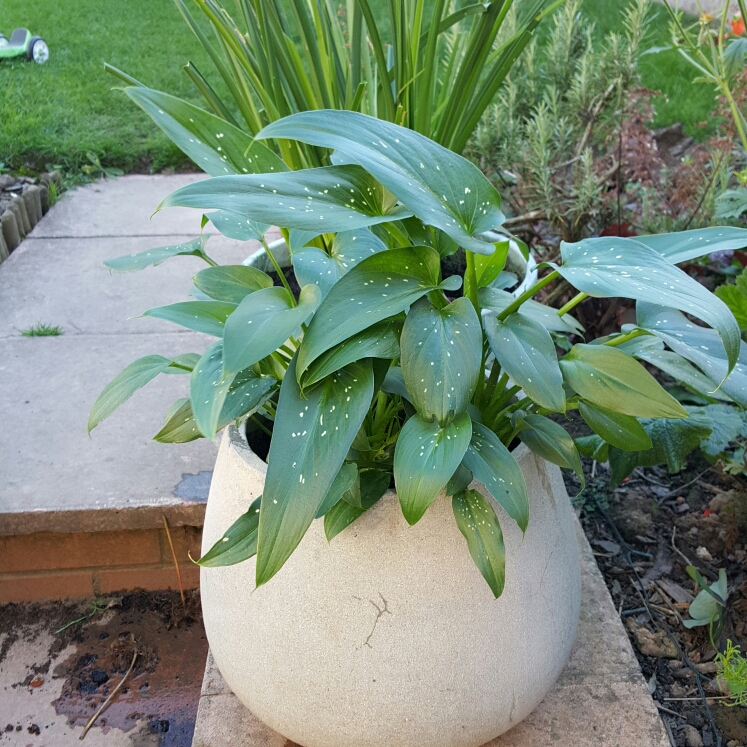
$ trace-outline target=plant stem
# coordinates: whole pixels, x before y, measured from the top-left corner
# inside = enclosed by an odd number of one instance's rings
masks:
[[[470,251],[466,251],[466,269],[464,281],[465,281],[465,291],[479,317],[480,311],[477,292],[477,282],[475,261],[474,257],[474,253]]]
[[[265,427],[263,423],[253,415],[250,418],[256,426],[257,426],[268,436],[272,437],[272,431]]]
[[[292,300],[292,304],[295,308],[297,301],[292,291],[283,271],[270,248],[263,235],[261,241],[266,253],[286,290],[287,290],[289,295]]]
[[[530,299],[540,290],[555,280],[559,277],[559,273],[556,269],[549,274],[523,293],[504,309],[497,317],[499,321],[503,321],[511,314],[518,310],[524,302]]]
[[[557,311],[557,315],[561,317],[566,314],[570,311],[576,306],[588,297],[588,294],[581,292],[575,296],[567,303]]]
[[[629,333],[622,335],[604,343],[604,345],[611,347],[618,346],[628,341],[637,337],[649,334],[645,330],[637,329]]]

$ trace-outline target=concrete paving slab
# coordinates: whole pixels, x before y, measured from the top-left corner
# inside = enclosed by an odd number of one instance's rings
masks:
[[[172,235],[195,235],[199,233],[201,214],[195,210],[179,208],[166,209],[151,217],[159,204],[168,194],[182,186],[207,177],[203,174],[180,174],[171,176],[155,175],[134,175],[98,182],[83,186],[64,194],[29,236],[37,238],[101,237]]]
[[[538,708],[524,721],[484,747],[547,747],[548,743],[579,747],[669,747],[669,741],[638,665],[636,658],[582,529],[577,525],[582,573],[582,604],[578,636],[571,656],[558,682]],[[223,680],[212,656],[208,657],[192,747],[222,747],[229,742],[235,747],[289,747],[292,743],[265,726],[242,705]]]

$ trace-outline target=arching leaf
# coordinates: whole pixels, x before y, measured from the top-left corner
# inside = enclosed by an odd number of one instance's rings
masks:
[[[198,273],[193,279],[196,287],[203,293],[213,299],[238,304],[250,293],[273,285],[272,278],[255,268],[243,265],[224,265],[216,267],[207,268]]]
[[[217,567],[233,565],[253,557],[256,553],[257,545],[257,534],[261,501],[261,495],[250,506],[246,513],[242,514],[213,546],[195,563],[202,567]]]
[[[158,318],[172,322],[188,329],[218,337],[222,337],[226,321],[236,308],[236,304],[216,301],[187,301],[154,308],[145,311],[143,316]]]
[[[590,428],[612,446],[629,451],[639,451],[651,448],[652,444],[642,425],[634,417],[618,413],[596,406],[592,406],[582,401],[578,401],[579,412]]]

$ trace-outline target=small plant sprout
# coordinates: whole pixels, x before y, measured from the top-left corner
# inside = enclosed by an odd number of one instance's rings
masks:
[[[512,294],[500,284],[512,236],[500,232],[504,220],[499,193],[474,164],[415,131],[356,112],[330,109],[297,113],[271,123],[253,138],[225,123],[201,135],[207,159],[234,173],[195,182],[167,196],[159,209],[176,206],[205,210],[216,229],[236,238],[261,238],[270,225],[280,226],[299,292],[250,265],[218,266],[206,253],[207,233],[194,241],[108,262],[112,270],[138,270],[183,254],[201,258],[207,266],[193,277],[192,300],[154,308],[144,314],[213,336],[208,349],[175,356],[149,355],[132,363],[101,392],[89,417],[89,431],[160,373],[189,375],[190,397],[175,402],[157,439],[172,442],[212,437],[228,424],[250,422],[271,434],[263,494],[199,562],[205,566],[230,565],[256,555],[256,585],[267,583],[283,566],[315,519],[322,519],[329,541],[372,507],[393,483],[406,522],[416,524],[443,490],[452,498],[454,520],[480,573],[497,598],[505,587],[505,550],[500,522],[515,522],[523,532],[531,523],[526,483],[512,451],[521,442],[540,457],[584,477],[579,452],[561,422],[565,413],[577,409],[607,449],[623,454],[660,453],[656,429],[645,429],[642,422],[659,424],[664,437],[689,415],[642,364],[642,360],[666,370],[696,371],[700,386],[747,406],[747,355],[737,322],[725,304],[675,265],[702,255],[747,244],[747,229],[715,229],[629,238],[608,237],[561,244],[559,258]],[[587,344],[572,309],[588,297],[628,297],[637,300],[637,320],[616,334]],[[287,170],[278,153],[291,142],[336,154],[334,165]],[[578,292],[561,310],[540,304],[540,291],[563,278]],[[185,106],[168,108],[178,143],[200,114]],[[464,258],[463,274],[444,272],[445,260],[459,251]],[[268,260],[279,271],[275,245],[264,244]],[[495,500],[469,487],[474,477]],[[211,144],[208,132],[224,134]]]
[[[21,331],[21,336],[32,337],[59,336],[65,333],[60,326],[38,322],[30,327]]]

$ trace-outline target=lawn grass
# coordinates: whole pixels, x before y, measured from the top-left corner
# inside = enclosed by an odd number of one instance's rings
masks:
[[[190,59],[210,78],[210,61],[171,0],[128,0],[119,3],[102,0],[77,0],[68,3],[57,0],[0,0],[0,31],[9,36],[15,26],[28,27],[32,33],[43,37],[50,48],[50,59],[44,66],[21,60],[0,61],[0,161],[16,170],[23,167],[39,171],[52,164],[74,173],[87,163],[86,150],[96,153],[104,165],[139,171],[157,170],[167,166],[177,167],[185,163],[185,157],[125,95],[110,89],[121,84],[102,68],[107,61],[147,84],[197,102],[200,97],[181,68]]]
[[[43,66],[24,61],[0,61],[0,161],[14,169],[39,171],[54,165],[74,174],[89,163],[86,152],[93,151],[104,165],[140,172],[183,166],[187,160],[139,109],[112,88],[120,83],[102,70],[105,60],[151,86],[197,102],[202,100],[181,68],[190,59],[209,78],[219,92],[223,90],[204,51],[183,20],[172,0],[129,0],[122,2],[79,0],[67,3],[56,0],[0,0],[0,31],[9,35],[15,26],[25,26],[48,41],[51,59]],[[663,92],[656,100],[656,126],[682,121],[688,133],[702,140],[713,130],[697,126],[709,118],[715,97],[707,85],[691,84],[696,72],[674,51],[645,56],[640,63],[644,86]],[[598,36],[621,27],[622,10],[630,0],[584,0],[584,10],[595,23]],[[669,41],[666,10],[656,4],[647,46],[659,46]]]
[[[716,124],[711,117],[715,104],[715,94],[713,88],[706,84],[692,82],[699,74],[676,50],[642,55],[639,67],[643,85],[652,90],[662,92],[654,100],[656,111],[654,126],[660,127],[679,122],[683,123],[685,132],[697,140],[704,140],[713,133]],[[583,11],[595,24],[595,35],[599,38],[612,31],[622,31],[622,13],[631,0],[583,0]],[[644,44],[646,49],[664,46],[671,43],[671,36],[669,32],[669,14],[663,5],[653,2],[648,35]]]

